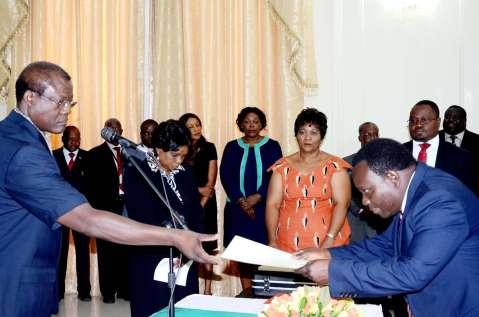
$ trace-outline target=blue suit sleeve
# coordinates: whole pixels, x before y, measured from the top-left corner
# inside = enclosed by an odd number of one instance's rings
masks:
[[[380,235],[377,235],[369,239],[365,239],[347,246],[331,248],[329,250],[334,259],[366,261],[373,261],[379,259],[388,258],[394,256],[394,249],[393,240],[394,232],[393,228],[395,227],[397,219],[388,227],[388,229]]]
[[[12,159],[8,168],[6,178],[6,188],[8,192],[15,200],[19,204],[53,229],[61,225],[56,222],[58,218],[75,207],[88,201],[75,189],[67,182],[61,176],[55,160],[48,152],[43,149],[31,146],[26,146],[19,149]]]
[[[220,166],[220,179],[223,187],[229,199],[234,203],[243,196],[240,189],[239,174],[240,165],[239,167],[240,158],[238,157],[238,153],[235,153],[232,142],[229,142],[226,146],[224,150]]]
[[[410,210],[404,225],[413,232],[404,254],[398,256],[379,258],[375,260],[365,261],[350,258],[344,259],[333,257],[329,266],[329,272],[330,292],[333,297],[343,297],[345,294],[370,297],[414,292],[420,290],[433,280],[452,259],[461,245],[469,234],[469,230],[465,213],[461,203],[454,198],[451,193],[444,191],[430,191],[417,201],[416,207]]]

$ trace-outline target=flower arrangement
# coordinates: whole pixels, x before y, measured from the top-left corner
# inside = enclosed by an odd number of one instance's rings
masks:
[[[271,301],[266,305],[264,310],[257,315],[260,317],[359,317],[363,316],[359,311],[352,300],[340,300],[330,299],[329,302],[324,300],[324,289],[319,287],[314,287],[307,286],[298,288],[290,294],[284,294],[273,297]]]

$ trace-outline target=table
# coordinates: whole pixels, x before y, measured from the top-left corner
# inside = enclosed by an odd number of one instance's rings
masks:
[[[195,294],[186,297],[180,301],[175,305],[176,309],[175,313],[175,317],[256,317],[259,312],[263,310],[266,299],[240,298],[215,296]],[[358,307],[363,313],[365,317],[381,317],[383,316],[381,308],[379,305],[357,305]],[[164,317],[168,316],[167,307],[159,312],[152,315],[151,317]]]

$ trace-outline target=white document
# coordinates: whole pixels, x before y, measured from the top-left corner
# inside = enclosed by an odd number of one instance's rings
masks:
[[[162,282],[168,283],[169,263],[169,258],[163,258],[159,263],[156,268],[154,274],[154,280]],[[190,268],[193,262],[192,259],[185,264],[180,267],[174,267],[173,270],[176,276],[176,285],[184,286],[186,285],[187,277]]]
[[[300,260],[291,254],[245,238],[240,236],[235,236],[221,256],[223,258],[239,262],[247,263],[251,264],[269,266],[273,267],[291,269],[295,270],[303,266],[307,263],[305,260]]]

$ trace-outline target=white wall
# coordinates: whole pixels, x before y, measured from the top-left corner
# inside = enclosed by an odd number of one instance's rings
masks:
[[[431,99],[439,105],[442,117],[448,106],[455,104],[463,106],[468,114],[468,128],[479,133],[479,0],[314,0],[316,61],[318,68],[319,90],[318,95],[305,98],[305,105],[315,106],[327,114],[329,126],[323,149],[341,156],[355,152],[359,145],[357,141],[357,126],[364,121],[372,121],[378,124],[381,136],[393,138],[401,142],[409,139],[406,123],[410,108],[420,99]]]

